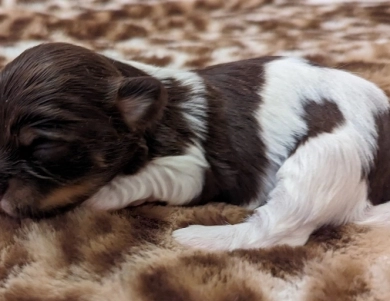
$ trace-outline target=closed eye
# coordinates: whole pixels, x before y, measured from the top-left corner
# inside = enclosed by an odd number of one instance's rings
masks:
[[[66,156],[69,152],[69,144],[64,141],[55,141],[42,138],[37,138],[39,139],[34,140],[30,147],[31,155],[35,160],[43,161],[47,162],[48,161],[52,162],[60,160]]]

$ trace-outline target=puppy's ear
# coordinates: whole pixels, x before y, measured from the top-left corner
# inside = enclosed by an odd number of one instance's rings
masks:
[[[167,102],[167,91],[160,81],[152,77],[144,77],[126,78],[121,81],[119,85],[116,102],[118,108],[126,124],[133,130],[143,130],[158,121],[162,114]]]

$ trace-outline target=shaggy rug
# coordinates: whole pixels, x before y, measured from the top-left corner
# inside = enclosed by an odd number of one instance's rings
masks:
[[[40,221],[25,220],[19,221],[0,215],[0,300],[77,300],[216,301],[291,300],[390,300],[390,227],[365,228],[352,225],[335,228],[323,228],[314,233],[306,246],[293,248],[284,246],[261,250],[239,250],[231,252],[206,252],[187,249],[176,244],[171,238],[171,230],[196,223],[209,225],[240,222],[249,213],[238,207],[212,204],[204,207],[182,208],[149,205],[110,213],[93,213],[77,209],[64,215]],[[281,0],[195,0],[165,1],[85,0],[81,1],[39,0],[2,0],[0,11],[0,64],[4,65],[26,48],[45,41],[68,41],[95,49],[107,54],[165,66],[191,68],[257,56],[274,54],[307,56],[319,62],[351,70],[377,83],[390,95],[390,3],[377,1],[356,2],[328,0],[285,1]]]

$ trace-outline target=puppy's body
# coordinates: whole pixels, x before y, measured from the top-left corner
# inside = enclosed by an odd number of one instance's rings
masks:
[[[371,209],[372,204],[386,203],[390,196],[390,173],[387,168],[390,162],[389,103],[384,93],[372,83],[345,72],[318,66],[297,58],[267,57],[219,65],[195,71],[181,71],[155,67],[133,62],[120,62],[109,59],[103,63],[114,70],[107,77],[114,83],[120,82],[117,92],[101,101],[111,111],[100,121],[104,126],[108,121],[115,130],[122,152],[116,151],[116,157],[125,157],[118,161],[107,157],[108,147],[100,153],[91,151],[90,156],[102,162],[99,173],[106,176],[97,177],[92,166],[88,166],[82,176],[96,178],[96,184],[77,196],[82,199],[94,194],[84,204],[96,209],[112,210],[149,201],[163,201],[173,205],[199,204],[214,201],[222,201],[257,209],[252,217],[244,224],[213,227],[193,226],[173,232],[175,237],[180,242],[194,246],[221,249],[264,247],[284,243],[296,245],[305,243],[312,231],[323,225],[387,220],[388,204]],[[74,202],[75,196],[64,198],[59,193],[60,205]],[[3,208],[10,211],[10,202],[3,198]],[[96,139],[104,140],[105,136],[96,132]],[[75,178],[71,185],[82,185]],[[82,51],[72,46],[67,51]],[[42,192],[46,205],[48,197]],[[54,207],[39,205],[41,209]],[[88,103],[87,107],[101,105]]]
[[[364,220],[371,204],[381,204],[390,199],[389,174],[386,170],[390,157],[389,140],[389,102],[383,92],[373,84],[346,72],[313,65],[303,60],[294,58],[268,57],[220,65],[190,72],[161,69],[132,62],[130,64],[161,80],[169,88],[172,78],[176,84],[172,94],[181,89],[188,93],[182,106],[181,118],[186,122],[192,134],[180,156],[156,157],[141,171],[131,176],[119,176],[85,203],[93,207],[103,209],[121,208],[138,200],[163,200],[170,204],[181,205],[195,202],[222,201],[254,208],[260,207],[247,223],[237,226],[210,227],[194,226],[174,232],[175,237],[181,242],[197,246],[221,248],[256,247],[285,243],[294,245],[304,243],[313,230],[325,224],[337,224]]]

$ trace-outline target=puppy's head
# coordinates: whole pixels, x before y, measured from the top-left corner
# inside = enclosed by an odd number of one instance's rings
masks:
[[[0,205],[5,212],[14,216],[34,216],[80,203],[126,168],[130,170],[137,170],[146,158],[147,149],[142,137],[145,130],[153,125],[160,117],[166,101],[166,92],[160,82],[136,69],[114,61],[81,47],[62,43],[51,43],[37,46],[27,50],[4,68],[0,74]]]

